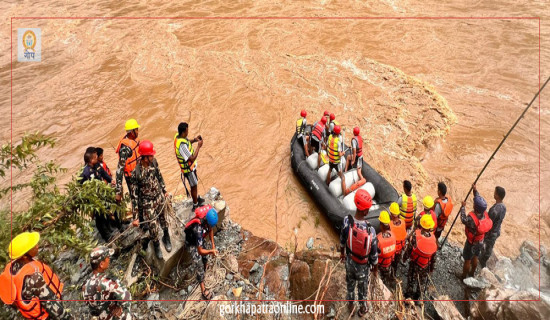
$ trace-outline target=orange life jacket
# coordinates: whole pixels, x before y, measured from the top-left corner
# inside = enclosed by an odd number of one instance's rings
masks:
[[[22,293],[25,277],[38,272],[42,274],[45,282],[56,296],[59,299],[61,299],[63,285],[57,275],[52,271],[50,267],[40,261],[34,260],[24,265],[15,275],[12,275],[10,270],[13,262],[10,262],[6,267],[1,277],[11,277],[11,286],[4,286],[0,287],[3,301],[9,304],[14,304],[19,310],[22,316],[27,319],[42,320],[48,319],[49,315],[45,309],[41,305],[38,297],[34,297],[30,300],[23,300]],[[8,302],[3,297],[11,297]]]
[[[437,219],[437,225],[440,229],[444,228],[448,220],[448,218],[452,212],[453,206],[453,205],[452,201],[450,197],[447,197],[447,203],[443,203],[443,199],[436,199],[436,203],[440,203],[439,204],[441,208],[442,212]]]
[[[437,222],[438,221],[435,213],[434,210],[430,210],[430,213],[434,222],[434,226],[433,229],[437,228],[438,225]],[[418,219],[419,222],[422,217],[422,216],[426,214],[426,213],[427,212],[423,211],[419,214]]]
[[[119,153],[121,146],[124,145],[128,147],[132,150],[132,154],[126,161],[124,169],[124,176],[129,177],[136,166],[139,155],[138,146],[139,148],[139,139],[137,138],[134,140],[130,139],[126,136],[124,136],[120,141],[116,150],[116,153]]]
[[[392,232],[395,236],[396,242],[396,255],[400,254],[405,245],[405,243],[407,235],[406,226],[404,221],[401,221],[400,225],[395,225],[393,221],[394,220],[390,221],[390,228]]]
[[[390,232],[391,236],[388,238],[384,238],[382,231],[377,235],[378,241],[378,247],[380,252],[378,256],[378,265],[381,267],[386,268],[390,266],[395,256],[396,250],[396,239],[394,233]]]
[[[481,220],[479,220],[474,212],[470,212],[469,215],[473,220],[476,226],[476,232],[474,233],[470,231],[468,227],[465,228],[467,239],[470,244],[483,241],[484,237],[487,232],[491,230],[493,223],[489,216],[486,210],[484,213],[484,218]]]
[[[416,244],[412,251],[411,256],[411,261],[415,262],[418,266],[422,268],[426,268],[429,264],[433,256],[437,250],[437,245],[435,236],[425,237],[419,228],[415,232],[416,240]]]
[[[416,213],[417,202],[417,198],[415,194],[411,194],[411,196],[410,197],[405,194],[402,194],[402,204],[400,207],[400,214],[404,221],[405,221],[407,229],[412,227],[414,218],[414,214]]]
[[[108,175],[112,177],[111,171],[110,170],[104,161],[103,163],[102,161],[101,165],[104,170],[105,170]]]
[[[315,126],[312,131],[312,135],[318,138],[316,139],[319,141],[321,141],[322,140],[323,130],[325,130],[325,125],[321,122],[319,121]]]
[[[359,134],[358,136],[353,136],[355,137],[353,138],[357,140],[357,144],[356,155],[357,157],[361,157],[363,155],[362,152],[363,144],[363,140],[361,136]]]

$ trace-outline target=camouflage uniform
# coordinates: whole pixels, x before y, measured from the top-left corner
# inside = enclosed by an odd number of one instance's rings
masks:
[[[21,295],[24,300],[30,300],[34,297],[38,297],[40,301],[40,306],[48,312],[49,319],[70,320],[74,319],[68,310],[63,307],[62,301],[57,299],[57,297],[46,283],[41,273],[35,273],[25,277]],[[18,260],[13,262],[10,273],[15,274],[21,270],[24,265]]]
[[[166,220],[164,200],[164,194],[166,194],[166,189],[164,181],[157,164],[156,159],[154,159],[152,164],[145,168],[141,164],[140,160],[132,173],[131,179],[135,182],[135,188],[133,189],[134,197],[137,201],[137,207],[140,222],[152,220],[142,225],[142,230],[149,230],[150,240],[159,241],[159,224],[162,229],[168,229]]]
[[[405,296],[412,298],[415,300],[423,298],[421,296],[426,288],[428,279],[428,274],[434,270],[436,258],[436,254],[434,254],[428,266],[424,268],[422,268],[416,263],[412,261],[409,261],[409,269],[407,277],[407,287],[405,292]],[[411,239],[410,244],[404,254],[403,259],[405,260],[409,258],[413,250],[416,245],[416,236],[414,233]]]
[[[207,262],[208,261],[207,256],[201,256],[198,251],[198,247],[200,246],[204,248],[205,243],[203,236],[209,232],[209,228],[205,227],[201,224],[198,223],[193,225],[188,229],[186,231],[185,243],[192,258],[194,271],[196,273],[198,282],[200,283],[204,281]]]
[[[126,164],[126,160],[132,156],[132,149],[126,145],[122,144],[119,151],[119,161],[117,166],[116,175],[116,184],[115,191],[117,195],[122,195],[123,192],[122,181],[124,174],[124,169]],[[130,177],[126,177],[126,181],[128,189],[131,199],[132,206],[134,213],[137,208],[137,200],[134,196],[135,192],[134,193],[135,184]]]
[[[354,223],[360,228],[364,230],[367,229],[372,237],[370,246],[371,250],[368,254],[368,263],[362,264],[357,263],[352,259],[352,255],[346,245],[348,239],[350,224],[349,217],[344,218],[343,225],[340,236],[341,248],[345,247],[347,253],[345,266],[346,266],[347,300],[355,300],[355,289],[357,286],[357,294],[360,306],[366,307],[367,289],[367,282],[371,266],[377,265],[378,261],[378,251],[377,253],[378,242],[374,228],[364,220],[358,220],[354,218]]]
[[[85,283],[82,288],[83,292],[83,298],[88,306],[92,315],[98,317],[99,320],[131,320],[132,318],[130,311],[130,301],[104,301],[107,300],[131,300],[131,293],[125,288],[124,288],[118,279],[108,277],[103,273],[99,273],[93,272],[91,276]],[[114,250],[102,246],[94,249],[90,255],[92,263],[97,263],[102,261],[112,254]],[[121,316],[116,316],[111,313],[117,309],[121,309]]]

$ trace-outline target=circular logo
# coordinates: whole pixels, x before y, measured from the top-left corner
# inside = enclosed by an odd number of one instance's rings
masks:
[[[25,48],[25,50],[29,50],[29,49],[34,51],[34,48],[36,44],[36,36],[33,31],[29,30],[28,30],[24,33],[23,38],[23,44]]]

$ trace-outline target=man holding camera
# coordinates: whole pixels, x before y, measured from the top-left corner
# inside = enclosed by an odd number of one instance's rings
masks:
[[[183,122],[178,125],[178,132],[175,136],[174,141],[175,154],[182,173],[182,181],[186,189],[187,194],[189,197],[189,192],[185,183],[185,179],[187,180],[191,189],[191,196],[193,200],[193,211],[204,203],[204,199],[197,195],[198,191],[197,192],[198,179],[196,169],[196,160],[203,143],[202,137],[200,135],[188,141],[188,123]],[[191,145],[196,142],[198,142],[196,149]]]

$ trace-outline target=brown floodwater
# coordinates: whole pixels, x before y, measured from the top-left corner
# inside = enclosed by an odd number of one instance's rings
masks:
[[[309,122],[315,121],[326,108],[334,112],[344,125],[348,138],[357,124],[376,148],[365,158],[400,190],[400,180],[409,179],[418,182],[417,195],[435,195],[437,180],[446,181],[455,202],[464,197],[475,176],[539,87],[539,20],[487,19],[348,19],[328,20],[319,17],[506,17],[543,17],[541,33],[541,78],[544,82],[550,53],[548,46],[548,6],[525,1],[489,4],[481,1],[443,5],[440,1],[382,1],[378,3],[331,1],[298,2],[294,1],[234,1],[225,4],[219,1],[140,1],[130,5],[109,1],[48,1],[0,2],[1,29],[0,54],[0,140],[17,140],[26,132],[40,131],[58,138],[56,148],[41,152],[42,159],[55,159],[70,171],[59,180],[66,183],[82,164],[82,155],[87,146],[103,146],[106,161],[113,171],[116,167],[115,147],[122,136],[125,119],[134,118],[141,124],[140,138],[152,140],[170,193],[184,195],[173,147],[173,138],[179,121],[190,122],[190,135],[202,134],[205,142],[198,159],[199,193],[215,185],[228,201],[233,219],[255,234],[277,240],[282,246],[293,247],[295,233],[301,249],[310,236],[327,249],[339,240],[331,225],[321,214],[290,168],[289,144],[300,109],[307,109]],[[512,255],[524,239],[538,242],[539,205],[542,213],[542,242],[549,241],[549,204],[544,196],[539,204],[539,180],[543,195],[549,178],[547,149],[549,113],[544,92],[540,111],[538,101],[514,131],[480,179],[478,188],[491,204],[494,185],[506,187],[508,214],[503,227],[503,239],[496,244],[499,251]],[[431,86],[446,101],[454,119],[441,138],[426,140],[422,149],[402,151],[392,138],[405,133],[378,116],[391,106],[406,114],[423,110],[414,101],[398,104],[403,95],[394,82],[386,81],[385,73],[372,66],[374,62],[395,68]],[[17,27],[42,28],[42,63],[17,63]],[[9,19],[10,17],[308,17],[317,19],[43,19]],[[416,132],[433,132],[430,120],[409,123],[406,131],[414,138]],[[14,196],[14,207],[22,207],[30,194],[23,192]],[[463,228],[458,226],[451,239],[463,241]],[[13,175],[14,183],[25,181],[29,173]],[[13,104],[10,118],[10,75],[13,79]],[[396,154],[406,155],[399,162],[387,155]],[[10,37],[13,36],[13,52],[10,57]],[[396,135],[378,134],[392,129]]]

